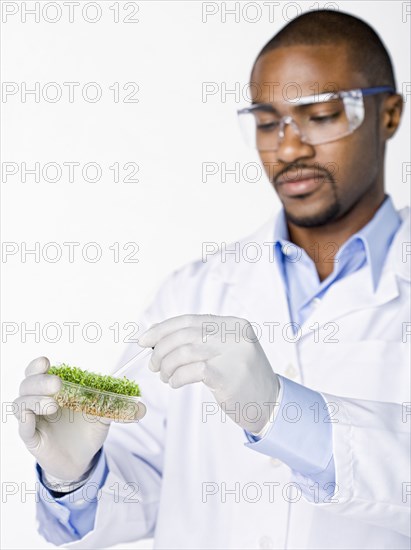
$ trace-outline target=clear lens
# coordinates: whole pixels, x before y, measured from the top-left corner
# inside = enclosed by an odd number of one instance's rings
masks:
[[[365,113],[363,98],[362,96],[346,94],[343,98],[344,105],[349,127],[349,133],[353,132],[356,129],[361,125],[364,119]]]
[[[274,151],[278,149],[280,143],[283,138],[286,125],[291,125],[294,131],[298,133],[303,142],[313,145],[325,143],[339,139],[351,133],[360,126],[364,118],[364,107],[362,94],[357,92],[341,92],[336,98],[310,103],[294,104],[290,111],[290,115],[280,117],[274,110],[270,110],[268,106],[257,106],[239,111],[239,122],[245,141],[247,145],[260,151]]]

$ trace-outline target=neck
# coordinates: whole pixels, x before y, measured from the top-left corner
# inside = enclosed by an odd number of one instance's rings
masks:
[[[380,193],[376,193],[373,197],[368,194],[359,201],[346,213],[342,217],[323,226],[306,228],[298,226],[288,221],[287,222],[290,240],[305,251],[314,262],[321,281],[331,274],[334,268],[334,259],[340,248],[349,238],[363,227],[370,221],[385,199],[384,190]]]

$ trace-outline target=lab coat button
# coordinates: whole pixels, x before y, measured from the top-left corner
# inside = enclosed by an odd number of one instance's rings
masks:
[[[259,541],[259,548],[264,549],[272,549],[274,548],[274,544],[272,539],[268,536],[264,535],[266,536],[261,537]]]
[[[292,379],[296,378],[298,373],[295,367],[291,364],[289,364],[286,369],[285,372],[285,376],[288,378]]]
[[[277,467],[281,465],[281,461],[279,459],[275,458],[270,458],[270,464],[275,467]]]
[[[321,302],[321,299],[317,297],[316,297],[314,298],[313,298],[311,302],[311,306],[314,308],[317,308]]]

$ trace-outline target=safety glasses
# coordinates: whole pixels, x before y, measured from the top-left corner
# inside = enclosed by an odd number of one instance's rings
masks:
[[[290,110],[292,114],[283,115],[278,108],[278,104],[257,103],[237,111],[241,129],[247,145],[260,151],[277,151],[283,139],[286,125],[290,125],[299,136],[302,142],[312,145],[318,145],[334,141],[353,133],[363,122],[365,113],[364,104],[364,97],[382,93],[395,93],[394,88],[387,86],[374,87],[305,96],[295,100],[282,102],[281,105],[291,104]]]

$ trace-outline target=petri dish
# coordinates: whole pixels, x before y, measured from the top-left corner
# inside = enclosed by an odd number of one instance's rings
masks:
[[[140,397],[100,390],[60,379],[62,384],[60,390],[53,396],[59,406],[82,412],[86,414],[111,419],[122,423],[133,422],[138,422],[146,414],[146,407],[142,402]]]

